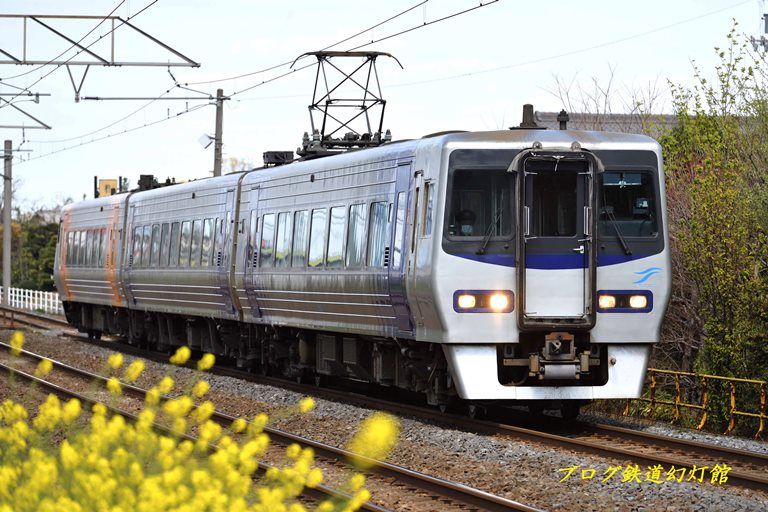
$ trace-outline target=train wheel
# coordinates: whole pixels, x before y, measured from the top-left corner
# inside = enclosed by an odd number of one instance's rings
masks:
[[[467,415],[472,419],[482,419],[485,414],[485,408],[479,405],[475,404],[467,404]]]
[[[563,419],[571,421],[576,419],[580,413],[580,409],[581,405],[576,401],[567,401],[562,404],[560,411]]]

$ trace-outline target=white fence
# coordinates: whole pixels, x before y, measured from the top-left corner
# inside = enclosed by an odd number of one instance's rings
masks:
[[[63,307],[57,292],[49,292],[34,290],[16,288],[10,287],[10,306],[15,308],[24,309],[51,314],[63,314]],[[0,298],[2,298],[2,288],[0,285]]]

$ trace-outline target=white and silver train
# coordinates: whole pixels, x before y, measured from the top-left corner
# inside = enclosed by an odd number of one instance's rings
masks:
[[[561,408],[569,415],[590,399],[639,396],[651,347],[656,342],[671,290],[661,146],[643,135],[583,131],[515,129],[506,131],[445,133],[337,155],[85,201],[67,206],[63,213],[55,266],[55,283],[63,299],[68,322],[95,338],[105,333],[164,350],[183,345],[229,357],[238,364],[293,378],[341,377],[424,393],[430,403],[445,406],[457,397],[476,403],[500,401]]]

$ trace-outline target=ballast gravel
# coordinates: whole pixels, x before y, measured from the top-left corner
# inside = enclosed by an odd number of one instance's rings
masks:
[[[633,461],[603,458],[544,444],[454,430],[403,416],[400,441],[388,462],[474,487],[545,510],[690,511],[768,510],[768,494],[758,491],[719,486],[705,482],[622,483],[621,469],[603,484],[605,473],[612,466],[628,467]],[[169,374],[182,386],[188,387],[202,377],[211,384],[210,398],[220,410],[236,416],[250,417],[259,412],[271,414],[272,426],[319,441],[343,447],[355,432],[359,422],[370,414],[373,410],[317,398],[317,408],[310,414],[298,414],[294,408],[303,395],[275,387],[245,381],[147,361],[147,368],[137,384],[146,388]],[[111,342],[104,342],[104,348],[85,344],[51,331],[28,333],[26,348],[69,364],[94,371],[103,371]],[[655,432],[700,440],[748,450],[766,451],[766,443],[721,436],[716,436],[656,425]],[[566,468],[575,467],[571,476],[563,481]],[[10,331],[0,332],[0,339],[7,341]],[[641,465],[641,479],[645,476],[645,467]],[[126,364],[134,358],[126,355]],[[440,503],[435,503],[435,510],[440,510]]]

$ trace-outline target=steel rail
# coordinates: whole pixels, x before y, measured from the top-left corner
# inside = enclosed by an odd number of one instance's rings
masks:
[[[538,509],[462,484],[438,478],[400,466],[360,456],[350,451],[275,428],[267,426],[263,430],[274,441],[286,446],[294,443],[311,448],[317,453],[336,462],[350,460],[357,458],[366,462],[370,467],[370,471],[382,477],[391,479],[418,489],[458,503],[490,511],[507,511],[511,510],[533,512]],[[53,363],[53,367],[92,381],[100,381],[105,385],[108,378],[99,374],[84,370],[27,350],[21,350],[19,354],[37,361],[48,359]],[[211,418],[224,427],[230,426],[237,417],[216,410]],[[142,399],[146,398],[147,390],[131,384],[121,382],[121,387]],[[10,345],[0,342],[0,347],[10,350]],[[166,395],[160,398],[165,401],[174,398]]]
[[[644,464],[660,464],[690,469],[695,466],[700,468],[699,461],[682,459],[675,452],[694,453],[714,463],[737,461],[762,468],[762,474],[738,469],[729,471],[727,485],[768,490],[768,455],[691,440],[676,438],[603,424],[578,422],[567,427],[571,430],[580,428],[598,434],[634,442],[646,448],[659,448],[674,453],[647,453],[618,446],[605,439],[592,439],[588,436],[578,437],[579,433],[559,434],[502,422],[474,419],[458,414],[442,413],[426,407],[395,402],[349,392],[309,386],[284,379],[263,376],[232,368],[217,365],[211,370],[218,375],[229,376],[341,402],[354,403],[363,407],[410,415],[420,419],[445,424],[471,431],[494,435],[504,435],[536,442],[544,442],[561,447],[612,458],[627,459]],[[143,350],[135,346],[118,343],[107,345],[77,336],[77,340],[163,363],[168,362],[155,351]],[[564,423],[555,418],[548,418],[561,428]],[[48,317],[33,314],[31,315],[45,321]],[[63,321],[56,320],[57,324],[65,325]]]
[[[120,415],[134,423],[138,421],[138,416],[134,414],[107,403],[102,402],[35,376],[1,362],[0,369],[11,375],[22,377],[25,381],[37,384],[60,397],[65,399],[74,398],[85,404],[93,405],[101,404],[111,413]],[[340,498],[346,500],[352,499],[350,495],[321,484],[313,488],[305,487],[303,491],[304,495],[317,500],[322,500],[330,498]],[[196,437],[188,433],[181,433],[174,431],[168,427],[157,422],[153,422],[153,429],[168,435],[176,435],[193,442],[197,441]],[[373,512],[389,512],[388,509],[369,503],[362,505],[361,509]],[[256,473],[263,476],[272,466],[260,461],[257,468]],[[215,445],[209,443],[208,450],[216,450]]]

